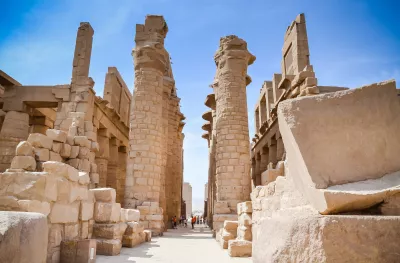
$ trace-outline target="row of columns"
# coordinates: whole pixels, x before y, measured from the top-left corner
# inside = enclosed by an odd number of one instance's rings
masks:
[[[282,138],[278,132],[272,136],[265,145],[261,147],[256,147],[261,149],[254,153],[252,160],[252,175],[251,173],[252,180],[252,184],[253,188],[262,184],[261,178],[261,174],[265,171],[269,169],[274,169],[279,161],[283,160],[285,149],[284,151],[284,146]]]

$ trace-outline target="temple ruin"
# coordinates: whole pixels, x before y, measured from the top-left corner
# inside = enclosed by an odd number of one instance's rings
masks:
[[[226,142],[227,137],[237,139],[233,126],[244,132],[240,138],[248,138],[248,128],[240,129],[241,119],[234,116],[239,110],[247,115],[245,87],[241,91],[243,111],[237,107],[229,109],[221,119],[217,112],[228,105],[219,93],[220,78],[218,72],[213,87],[215,91],[207,96],[205,105],[211,109],[203,114],[203,119],[207,121],[202,127],[206,132],[202,137],[208,141],[209,159],[207,214],[217,240],[223,249],[227,249],[231,257],[252,257],[253,262],[396,262],[399,244],[383,245],[398,239],[400,232],[398,194],[400,182],[399,146],[400,119],[395,112],[400,112],[400,101],[394,80],[354,89],[319,85],[311,62],[304,14],[299,14],[287,29],[282,50],[281,73],[273,74],[272,80],[263,82],[254,111],[255,132],[251,146],[251,174],[246,169],[246,160],[239,166],[251,180],[251,196],[244,195],[241,203],[237,203],[237,209],[226,209],[230,201],[234,204],[235,196],[221,200],[230,189],[238,189],[235,194],[246,193],[235,184],[236,175],[235,160],[231,160],[231,149],[238,141]],[[234,86],[243,83],[236,79],[222,89],[228,96],[239,93]],[[236,62],[232,68],[226,63],[221,67],[230,70],[223,77],[233,74],[242,66]],[[218,129],[225,116],[229,119],[230,130]],[[221,210],[233,213],[229,216],[222,215]],[[230,37],[221,38],[221,46],[225,43]],[[229,57],[233,62],[237,53]],[[245,68],[241,68],[242,76],[246,73]],[[240,45],[231,45],[234,49]],[[236,101],[230,98],[229,103]],[[236,147],[235,154],[240,152]],[[230,185],[226,185],[226,177]]]
[[[207,140],[209,162],[204,216],[216,242],[230,257],[251,257],[253,262],[399,262],[400,244],[400,92],[393,79],[357,88],[318,85],[317,73],[311,63],[305,16],[301,13],[286,29],[281,54],[281,70],[262,83],[254,109],[254,133],[250,137],[248,120],[247,87],[252,81],[246,70],[256,59],[246,41],[234,35],[222,37],[214,57],[216,73],[204,102],[208,109],[202,116],[204,120],[202,138]],[[167,23],[161,15],[147,15],[144,24],[137,24],[132,54],[134,65],[134,89],[131,93],[116,67],[109,67],[105,77],[103,96],[95,96],[94,82],[89,73],[94,31],[89,23],[81,23],[78,28],[70,83],[50,86],[35,86],[23,85],[0,69],[0,262],[58,263],[63,262],[96,262],[96,255],[117,256],[123,247],[132,248],[156,238],[162,239],[165,232],[171,231],[174,217],[190,217],[192,212],[192,185],[183,181],[183,131],[185,117],[181,111],[170,56],[164,45],[168,31]]]
[[[168,28],[162,16],[147,16],[145,24],[136,26],[136,47],[133,51],[135,74],[135,87],[133,96],[116,67],[109,67],[105,79],[103,98],[95,95],[93,79],[89,76],[91,54],[94,31],[89,23],[81,23],[78,29],[70,84],[47,86],[24,86],[0,70],[1,99],[0,164],[0,207],[2,211],[40,212],[45,216],[34,218],[40,224],[48,224],[49,228],[35,238],[44,245],[35,252],[31,262],[56,262],[73,262],[81,260],[82,253],[91,253],[88,248],[93,248],[101,255],[118,255],[122,246],[132,247],[163,233],[169,227],[168,218],[181,213],[183,170],[183,126],[185,117],[180,111],[180,102],[173,77],[169,56],[163,45]],[[22,253],[21,262],[31,255]],[[18,213],[10,215],[20,218]],[[2,244],[13,241],[6,239]],[[15,256],[10,252],[9,257]]]

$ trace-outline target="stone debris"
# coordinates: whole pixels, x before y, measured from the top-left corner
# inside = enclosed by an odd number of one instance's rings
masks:
[[[38,213],[28,213],[0,211],[0,235],[1,239],[0,252],[0,262],[24,262],[41,263],[46,262],[48,238],[48,230],[46,216]]]

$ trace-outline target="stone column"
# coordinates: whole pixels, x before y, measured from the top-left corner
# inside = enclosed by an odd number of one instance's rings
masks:
[[[170,78],[164,77],[163,85],[164,85],[162,101],[162,122],[163,136],[161,141],[162,145],[162,150],[161,148],[162,153],[161,158],[162,156],[161,177],[160,182],[161,186],[160,193],[160,206],[163,210],[164,223],[164,227],[167,228],[169,220],[167,210],[167,199],[166,201],[167,193],[166,178],[169,171],[167,167],[168,152],[169,140],[168,132],[169,128],[168,126],[169,104],[169,99],[171,95],[171,91],[174,86],[174,81]]]
[[[96,153],[95,162],[97,166],[97,172],[99,175],[99,187],[106,187],[107,185],[108,166],[108,162],[110,154],[109,135],[107,129],[102,128],[104,129],[99,129],[97,134],[97,138],[99,146],[99,151]]]
[[[265,147],[263,147],[260,152],[261,156],[260,157],[260,180],[258,185],[261,185],[262,183],[261,174],[268,169],[269,159],[269,150],[267,146]]]
[[[121,204],[122,207],[125,207],[123,203],[124,202],[125,186],[126,173],[127,155],[126,146],[119,146],[118,149],[118,164],[117,175],[116,190],[117,194],[116,198],[116,202]]]
[[[136,46],[133,51],[135,75],[135,86],[132,101],[130,118],[129,151],[127,169],[125,196],[125,207],[130,208],[136,208],[141,211],[142,219],[142,223],[146,229],[151,229],[154,235],[158,235],[163,229],[163,212],[160,206],[162,155],[162,142],[163,134],[162,109],[163,83],[164,73],[167,66],[169,56],[164,47],[164,42],[168,29],[165,21],[162,16],[147,16],[144,25],[137,25],[135,38]]]
[[[112,137],[109,141],[109,157],[107,165],[107,169],[106,184],[107,187],[113,188],[117,190],[117,180],[118,160],[119,155],[118,151],[119,143],[117,139],[118,138]],[[117,191],[117,195],[119,194]]]
[[[276,162],[277,164],[277,142],[274,135],[268,143],[269,151],[269,163],[272,163],[274,169]]]
[[[10,168],[11,162],[15,155],[15,151],[16,147],[19,142],[27,139],[29,134],[29,117],[28,113],[24,112],[12,111],[8,111],[5,116],[3,124],[1,128],[0,135],[0,172],[4,172],[6,169]]]
[[[256,153],[256,155],[255,162],[256,160],[255,169],[255,186],[257,186],[261,185],[261,155],[260,153]]]
[[[277,158],[277,162],[283,160],[283,156],[285,151],[284,146],[284,144],[281,136],[280,133],[277,133],[276,138],[277,136],[277,152],[276,154]]]
[[[215,60],[217,67],[217,71],[214,84],[213,84],[216,101],[216,131],[217,137],[216,160],[217,202],[221,202],[218,207],[227,205],[231,214],[228,218],[237,219],[237,203],[249,200],[251,188],[250,165],[250,143],[248,125],[248,117],[246,93],[246,87],[250,82],[250,78],[247,74],[247,69],[248,65],[252,64],[255,58],[247,49],[247,43],[243,40],[235,36],[227,36],[220,39],[220,46],[215,56]],[[221,222],[216,223],[216,217],[220,220],[226,220],[221,216],[214,215],[214,225],[218,231],[221,226]],[[228,211],[226,208],[222,211]]]

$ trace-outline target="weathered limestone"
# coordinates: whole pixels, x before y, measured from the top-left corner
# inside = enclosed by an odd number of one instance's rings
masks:
[[[294,176],[296,186],[308,199],[318,211],[324,214],[365,209],[383,201],[383,196],[389,193],[395,194],[400,183],[399,173],[393,173],[400,171],[400,165],[397,158],[400,154],[400,142],[397,135],[400,130],[400,117],[395,113],[400,111],[400,106],[394,81],[389,81],[346,91],[324,94],[317,96],[289,100],[281,103],[278,112],[278,117],[281,131],[286,147],[289,169],[297,176]],[[308,140],[311,129],[315,135],[312,141]],[[366,139],[368,143],[368,151],[364,150]],[[312,110],[313,118],[308,117]],[[345,131],[345,136],[339,131]],[[329,145],[330,151],[325,151]]]
[[[46,261],[48,237],[48,228],[46,218],[46,216],[36,213],[8,212],[0,211],[0,262],[17,263],[42,263]]]
[[[227,205],[231,212],[236,214],[236,206],[239,202],[248,200],[250,193],[250,162],[249,147],[248,118],[246,96],[246,87],[250,82],[250,77],[246,74],[248,65],[252,64],[256,58],[247,51],[247,43],[243,40],[235,36],[228,36],[220,39],[220,46],[215,56],[215,60],[217,67],[217,72],[213,86],[215,95],[216,107],[216,134],[218,143],[216,149],[216,167],[217,201],[226,201]],[[213,219],[215,228],[216,216],[217,212],[216,210]]]
[[[253,242],[253,262],[303,262],[307,261],[316,262],[395,262],[399,259],[396,252],[400,247],[397,241],[400,230],[399,220],[397,217],[367,216],[357,215],[345,216],[331,215],[333,216],[310,215],[299,215],[295,217],[290,215],[282,216],[263,220],[260,227],[261,234],[256,242]]]

